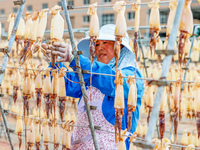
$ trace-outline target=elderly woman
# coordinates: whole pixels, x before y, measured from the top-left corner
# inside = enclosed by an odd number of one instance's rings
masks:
[[[89,104],[93,106],[97,106],[97,110],[91,110],[94,126],[100,126],[102,129],[114,132],[115,116],[114,102],[115,92],[115,82],[114,84],[115,77],[113,76],[98,75],[92,74],[92,85],[90,85],[90,74],[83,74],[84,79],[87,90],[87,95],[89,100]],[[114,44],[115,38],[114,34],[115,26],[110,24],[101,27],[99,37],[97,37],[96,48],[96,57],[93,63],[92,71],[96,73],[102,73],[116,75],[116,63],[114,55]],[[129,76],[134,75],[135,71],[135,67],[137,68],[136,73],[136,77],[142,77],[142,75],[135,63],[135,56],[129,44],[128,33],[125,38],[122,39],[121,50],[119,61],[119,67],[118,67],[121,71],[123,76]],[[73,97],[80,98],[78,105],[77,114],[77,120],[76,124],[82,126],[88,126],[89,124],[86,111],[84,105],[84,101],[82,95],[80,84],[70,82],[69,80],[65,80],[66,86],[66,95]],[[94,149],[93,141],[90,129],[88,128],[78,128],[78,127],[74,129],[72,136],[72,145],[71,149],[76,150],[83,150]],[[46,45],[42,45],[48,52],[52,51],[52,53],[61,57],[56,61],[58,62],[69,62],[72,69],[76,71],[76,65],[72,55],[70,46],[63,43],[55,43],[49,50]],[[115,135],[112,133],[96,130],[96,132],[99,148],[103,150],[110,150],[118,148],[115,144]],[[81,65],[81,69],[88,70],[90,71],[90,67],[91,61],[89,60],[90,56],[89,49],[89,37],[87,37],[80,41],[77,46],[79,50],[85,51],[84,56],[79,56],[80,63]],[[144,89],[144,82],[141,80],[137,80],[136,84],[137,86],[137,105],[136,110],[133,114],[131,132],[132,133],[135,131],[138,123],[141,101],[143,95]],[[127,127],[127,103],[129,88],[129,86],[127,82],[127,78],[123,78],[123,83],[125,104],[124,115],[122,119],[122,130],[125,130]],[[67,78],[75,82],[79,82],[78,74],[72,73],[67,73]],[[126,138],[126,146],[128,150],[130,142]],[[90,100],[90,86],[92,86],[91,90],[92,96]],[[60,67],[65,66],[61,63],[59,63]]]

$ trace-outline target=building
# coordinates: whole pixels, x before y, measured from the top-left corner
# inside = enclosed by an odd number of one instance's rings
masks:
[[[76,29],[89,28],[90,17],[87,14],[87,9],[72,9],[74,10],[69,10],[72,26],[73,29]],[[27,0],[25,6],[24,13],[27,11],[32,12],[35,10],[40,10],[46,8],[51,8],[55,5],[61,5],[61,0]],[[7,32],[8,28],[8,24],[6,20],[6,16],[8,16],[11,12],[17,13],[18,9],[19,6],[15,6],[11,0],[0,0],[0,20],[2,24],[2,26],[5,30],[3,31]],[[98,8],[98,12],[100,17],[99,16],[100,22],[101,26],[102,25],[110,23],[115,23],[115,21],[117,14],[113,9],[112,7],[100,7],[102,8]],[[68,5],[81,6],[86,6],[93,3],[98,2],[98,4],[103,5],[108,5],[113,4],[118,0],[66,0],[68,4]],[[141,5],[140,27],[141,26],[148,26],[149,16],[150,12],[150,8],[146,5]],[[160,19],[161,25],[166,25],[169,11],[168,4],[160,4]],[[198,0],[193,0],[192,3],[192,8],[194,19],[194,24],[200,24],[200,4],[196,1]],[[134,12],[129,5],[128,7],[127,5],[125,14],[127,22],[127,26],[134,26]],[[50,30],[51,15],[49,14],[48,18],[47,29],[48,30]],[[144,29],[142,30],[141,31],[142,35],[144,36],[148,35],[149,30],[148,29]],[[75,37],[80,38],[84,36],[85,31],[81,33],[75,33]],[[160,36],[164,37],[165,35],[165,29],[161,29]],[[132,36],[133,38],[133,31],[128,31],[131,38]],[[152,1],[150,0],[142,0],[143,3]],[[49,38],[49,33],[46,33],[44,37]],[[130,3],[134,0],[126,0],[127,3]],[[67,26],[65,22],[65,29],[67,29]],[[68,36],[66,32],[64,37]],[[64,17],[63,13],[62,16]],[[165,0],[160,0],[163,1]]]

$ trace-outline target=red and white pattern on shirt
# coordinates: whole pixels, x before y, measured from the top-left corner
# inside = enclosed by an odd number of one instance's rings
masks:
[[[92,99],[90,102],[90,86],[86,92],[88,97],[89,104],[93,106],[97,106],[97,109],[95,110],[91,110],[91,114],[93,119],[93,124],[97,126],[101,126],[101,129],[114,132],[114,126],[107,121],[104,117],[102,113],[102,103],[105,95],[100,92],[101,91],[94,87],[91,87]],[[76,141],[81,140],[83,141],[78,144],[72,145],[71,149],[74,150],[91,150],[95,149],[94,146],[92,136],[90,136],[91,135],[91,132],[89,128],[85,128],[75,127],[73,133],[73,141]],[[112,133],[107,133],[109,132],[95,130],[97,138],[99,149],[104,150],[111,150],[115,149],[115,135]],[[84,126],[88,126],[89,124],[87,115],[86,111],[84,107],[84,101],[82,97],[77,110],[77,120],[76,125]],[[86,139],[89,136],[91,137],[89,139],[85,140],[82,139]]]

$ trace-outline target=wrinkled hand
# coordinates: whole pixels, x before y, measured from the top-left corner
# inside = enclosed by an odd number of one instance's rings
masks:
[[[46,50],[46,55],[49,57],[51,57],[51,55],[59,56],[60,58],[61,59],[56,59],[56,62],[71,62],[71,61],[73,58],[72,52],[71,45],[63,43],[55,42],[54,41],[53,45],[46,46],[48,45],[44,44],[40,45],[42,46],[42,48]]]

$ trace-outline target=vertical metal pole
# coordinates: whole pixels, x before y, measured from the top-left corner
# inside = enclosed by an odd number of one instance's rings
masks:
[[[8,49],[9,51],[8,53],[4,55],[4,57],[2,65],[1,70],[6,70],[6,69],[8,62],[8,61],[12,47],[13,43],[15,39],[15,35],[19,24],[20,18],[21,18],[24,7],[26,0],[22,1],[24,2],[19,8],[16,19],[14,25],[11,35],[8,45]],[[8,126],[6,118],[3,107],[3,104],[0,98],[0,105],[1,113],[4,123],[6,130],[7,135],[10,143],[11,149],[14,150],[14,148],[10,134],[8,127]],[[4,75],[4,73],[0,74],[0,85],[1,85]]]
[[[8,126],[6,118],[3,107],[3,104],[0,98],[0,107],[2,116],[6,130],[7,135],[10,143],[11,149],[14,150],[14,146],[12,142],[12,141],[8,127]]]
[[[161,87],[158,87],[157,91],[153,108],[151,117],[150,119],[148,128],[147,133],[145,137],[145,139],[147,142],[151,142],[154,130],[155,130],[156,120],[157,122],[158,115],[160,108],[161,98],[164,91],[164,86],[159,86]],[[172,49],[174,48],[174,44],[176,40],[176,36],[178,31],[181,18],[183,8],[185,1],[186,0],[178,0],[178,4],[174,21],[171,33],[169,39],[168,46],[167,44],[167,49]],[[167,78],[170,66],[172,59],[172,55],[169,55],[164,58],[163,63],[162,69],[161,78]]]
[[[148,74],[145,60],[143,46],[142,48],[141,35],[140,30],[138,31],[139,37],[139,46],[142,52],[142,56],[144,61],[144,65],[146,74],[147,79],[148,78]]]
[[[91,112],[90,114],[90,109],[87,97],[86,92],[83,76],[81,71],[79,58],[77,53],[77,49],[75,44],[73,31],[72,28],[70,19],[69,14],[67,8],[66,0],[62,0],[62,5],[63,7],[66,20],[68,26],[68,30],[69,34],[72,47],[75,60],[77,68],[77,71],[80,83],[83,96],[85,104],[85,106],[88,118],[89,124],[89,125],[91,132],[94,144],[95,150],[99,150],[97,140],[94,127]]]

